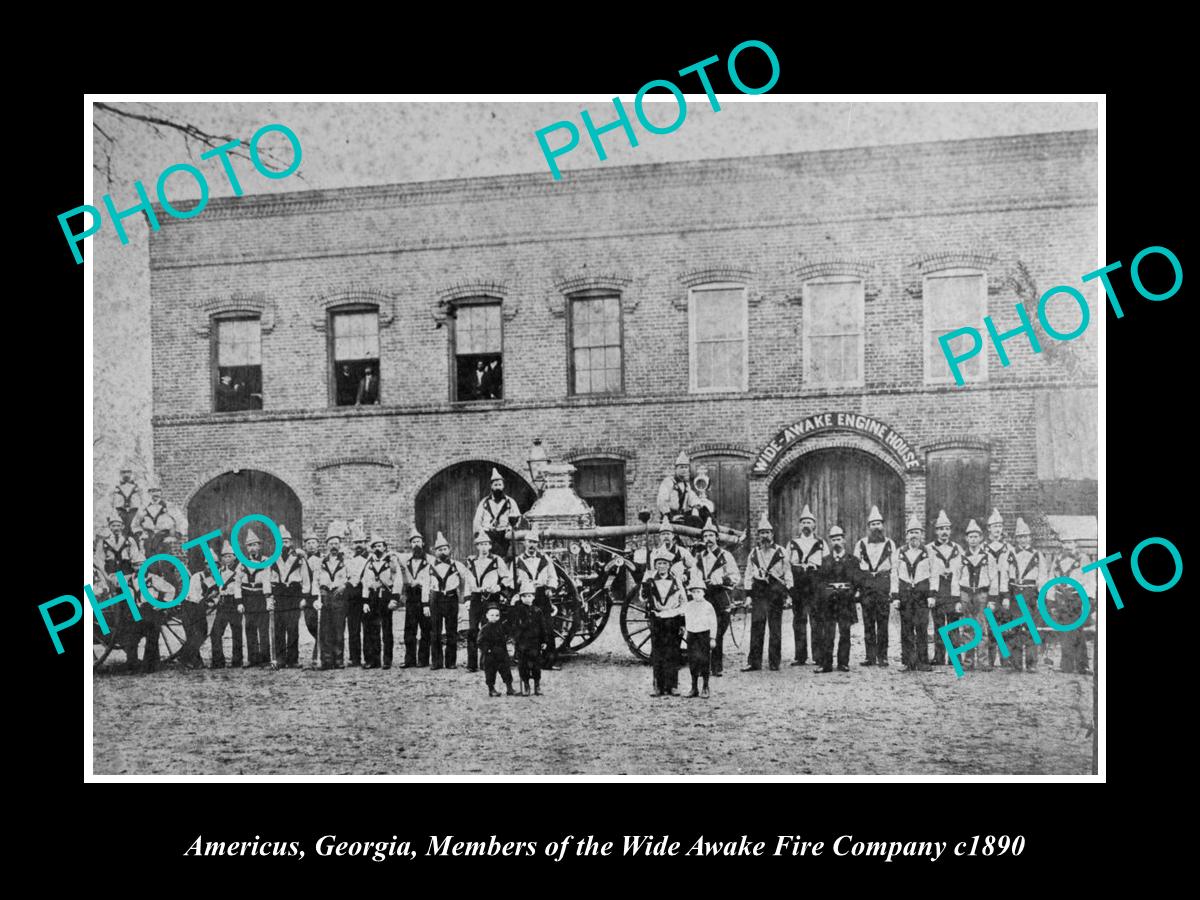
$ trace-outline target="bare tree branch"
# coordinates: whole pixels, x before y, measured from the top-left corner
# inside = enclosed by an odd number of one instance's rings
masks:
[[[150,107],[157,114],[150,114],[122,108],[101,102],[94,102],[95,111],[141,124],[152,129],[159,137],[165,137],[165,130],[180,135],[184,142],[189,158],[195,160],[193,141],[207,149],[214,149],[235,141],[239,144],[229,155],[253,162],[248,149],[239,139],[229,135],[214,134],[188,122],[175,120],[160,111]],[[283,171],[292,164],[270,151],[259,148],[260,162],[270,163],[276,171]],[[303,174],[298,171],[294,175],[301,180],[305,180]],[[111,143],[117,143],[110,138]]]

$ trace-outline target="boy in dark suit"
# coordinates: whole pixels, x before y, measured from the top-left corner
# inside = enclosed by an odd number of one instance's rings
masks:
[[[541,696],[540,685],[542,653],[550,641],[550,630],[543,611],[534,605],[536,589],[532,582],[526,581],[520,588],[520,603],[513,609],[511,618],[518,663],[518,673],[522,683],[522,696],[530,696],[529,680],[534,680],[533,695]]]
[[[505,684],[507,695],[514,695],[511,672],[511,662],[507,647],[507,636],[500,622],[500,608],[493,604],[488,607],[485,614],[486,620],[480,630],[477,640],[477,650],[482,659],[486,682],[490,697],[501,696],[495,688],[497,672]]]

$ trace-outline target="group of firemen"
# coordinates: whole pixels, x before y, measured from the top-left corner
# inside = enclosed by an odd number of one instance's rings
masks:
[[[986,665],[973,648],[963,655],[964,669],[995,668],[997,657],[1012,671],[1036,671],[1040,652],[1027,625],[1003,627],[1024,615],[1016,598],[1021,597],[1038,628],[1043,658],[1048,662],[1049,636],[1061,636],[1061,673],[1090,673],[1084,628],[1061,631],[1039,616],[1039,592],[1050,580],[1064,576],[1086,586],[1095,581],[1084,575],[1085,562],[1074,535],[1063,535],[1061,551],[1050,560],[1033,547],[1029,525],[1017,518],[1013,544],[1006,541],[1003,517],[994,509],[987,521],[987,537],[973,518],[966,527],[967,547],[950,540],[953,524],[943,509],[937,516],[934,541],[924,541],[924,528],[914,515],[908,522],[903,546],[884,536],[884,519],[875,505],[868,515],[868,533],[849,552],[843,528],[830,526],[826,540],[818,536],[811,508],[806,503],[799,519],[799,535],[780,547],[765,512],[757,524],[757,541],[748,556],[743,577],[731,553],[718,547],[721,530],[713,523],[713,503],[705,496],[706,479],[689,482],[690,460],[681,452],[673,475],[663,479],[657,498],[664,531],[651,561],[660,571],[646,573],[657,585],[652,592],[643,585],[652,627],[652,659],[656,667],[655,692],[673,693],[680,645],[678,599],[694,587],[703,590],[717,617],[711,660],[712,675],[722,675],[721,647],[734,605],[732,588],[742,585],[750,608],[750,639],[745,671],[762,670],[765,633],[770,632],[767,660],[770,670],[781,668],[782,612],[791,603],[795,651],[791,666],[806,666],[810,652],[819,672],[850,671],[850,627],[862,617],[865,654],[861,666],[888,666],[888,625],[892,609],[899,610],[902,665],[906,671],[930,671],[931,665],[946,665],[948,654],[938,629],[962,619],[974,619],[986,648]],[[1046,610],[1059,626],[1080,621],[1085,601],[1070,584],[1055,584],[1047,594]],[[703,524],[704,543],[693,553],[676,544],[671,523]],[[1010,653],[1005,660],[984,612],[990,609]],[[950,631],[956,648],[970,644],[967,626]],[[669,609],[669,625],[652,621],[661,609]],[[933,660],[929,660],[930,625],[934,642]],[[692,635],[686,634],[691,658]]]
[[[298,639],[301,618],[314,640],[312,663],[315,668],[392,668],[394,643],[392,613],[404,606],[404,659],[400,667],[457,668],[459,604],[467,603],[466,669],[473,672],[482,666],[492,696],[497,675],[513,695],[508,642],[515,644],[522,694],[540,695],[541,669],[557,669],[551,625],[551,594],[558,586],[558,573],[533,532],[525,537],[521,553],[505,558],[520,510],[504,490],[503,476],[493,469],[490,494],[481,500],[476,514],[475,554],[462,561],[452,558],[450,545],[440,531],[428,555],[423,537],[414,526],[406,553],[394,552],[382,536],[333,522],[322,546],[315,532],[305,531],[299,550],[286,526],[279,525],[279,555],[267,566],[246,565],[227,540],[219,550],[219,577],[205,566],[191,574],[187,596],[177,607],[186,637],[178,658],[183,666],[201,667],[200,647],[206,638],[211,641],[211,668],[225,667],[224,638],[229,630],[232,648],[231,666],[299,667]],[[115,492],[111,531],[98,542],[99,578],[123,572],[133,594],[141,595],[132,573],[153,554],[178,555],[179,539],[173,519],[155,517],[156,509],[130,510],[140,496],[129,470],[124,470]],[[116,606],[115,626],[131,667],[152,670],[158,664],[161,614],[152,604],[137,602],[142,619],[136,623],[125,605]],[[182,580],[175,566],[157,561],[148,568],[146,583],[160,601],[177,598]],[[250,563],[263,563],[263,542],[251,526],[239,538]],[[152,502],[161,504],[161,490],[151,487]],[[216,608],[210,630],[207,626],[207,611]],[[144,657],[138,660],[139,645],[145,637]]]
[[[1002,628],[1021,615],[1017,596],[1036,617],[1041,586],[1061,575],[1081,583],[1085,561],[1069,536],[1051,562],[1032,547],[1030,528],[1018,517],[1012,545],[1005,539],[1003,519],[997,510],[987,519],[987,539],[973,518],[966,527],[967,547],[950,540],[952,523],[943,510],[936,521],[936,539],[926,544],[922,523],[910,518],[902,547],[886,536],[878,506],[868,514],[868,533],[849,552],[843,528],[834,524],[822,539],[808,505],[799,517],[799,535],[781,547],[764,512],[742,574],[732,553],[721,546],[734,533],[716,524],[705,473],[690,481],[690,460],[682,453],[657,494],[661,521],[657,548],[646,546],[608,560],[609,569],[627,568],[643,602],[649,628],[655,697],[677,694],[681,646],[686,642],[693,694],[724,672],[723,646],[738,586],[744,588],[751,616],[749,650],[744,672],[762,669],[765,638],[769,669],[781,668],[782,611],[791,603],[796,667],[808,664],[809,649],[820,672],[850,671],[850,627],[862,617],[866,666],[887,666],[890,610],[899,610],[902,664],[907,671],[928,671],[930,624],[935,638],[932,665],[946,665],[947,651],[937,629],[964,618],[976,621],[986,644],[986,667],[995,668],[999,647],[983,610],[990,609],[1011,653],[1002,663],[1015,671],[1037,669],[1039,650],[1025,627]],[[475,555],[457,561],[440,531],[429,556],[422,534],[413,528],[406,553],[394,552],[382,536],[334,521],[322,545],[314,531],[305,531],[301,550],[281,524],[279,556],[267,567],[246,566],[226,540],[220,550],[219,579],[206,566],[194,573],[179,615],[186,635],[180,663],[201,667],[200,646],[210,638],[212,668],[225,667],[224,635],[231,632],[232,666],[297,667],[300,620],[314,638],[312,665],[322,669],[393,666],[393,612],[404,607],[404,657],[401,667],[457,668],[459,606],[467,605],[466,668],[473,672],[482,666],[491,695],[498,675],[512,694],[508,641],[515,645],[523,693],[540,693],[541,669],[556,669],[552,595],[559,587],[557,570],[533,529],[524,533],[520,553],[512,543],[522,512],[493,468],[490,493],[479,502],[474,521]],[[97,544],[101,579],[123,571],[135,594],[141,589],[130,576],[142,561],[157,553],[177,555],[179,538],[157,483],[150,487],[151,502],[143,508],[131,469],[124,469],[113,496],[112,531]],[[138,643],[147,640],[142,666],[152,670],[158,661],[159,610],[139,602],[144,619],[135,623],[124,604],[115,611],[130,666],[138,666]],[[1089,673],[1083,629],[1061,632],[1061,672]],[[1052,589],[1047,606],[1058,624],[1079,620],[1083,601],[1070,584]],[[181,583],[176,567],[157,561],[147,570],[147,585],[176,597]],[[262,541],[250,527],[240,539],[251,562],[262,562]],[[702,539],[690,548],[678,540],[677,525],[699,526]],[[984,654],[964,653],[965,668],[974,670]],[[962,627],[954,645],[969,643]],[[207,610],[216,609],[209,629]]]
[[[906,671],[930,671],[928,644],[932,624],[934,640],[933,665],[947,665],[947,650],[938,630],[964,618],[976,621],[986,643],[986,668],[995,668],[997,659],[1014,671],[1036,671],[1039,653],[1030,628],[1037,627],[1039,592],[1048,581],[1063,575],[1083,584],[1083,560],[1072,537],[1062,540],[1062,551],[1050,562],[1032,546],[1029,526],[1019,517],[1014,532],[1015,546],[1005,539],[1003,518],[996,509],[987,520],[987,539],[974,518],[966,526],[967,547],[950,540],[952,523],[943,509],[937,518],[935,541],[925,543],[923,526],[914,515],[907,523],[905,544],[898,546],[884,535],[884,522],[877,506],[868,513],[868,533],[849,553],[842,528],[830,527],[827,542],[816,534],[814,517],[806,504],[799,520],[800,534],[783,547],[775,543],[772,526],[764,514],[757,527],[758,542],[748,557],[744,582],[752,607],[750,651],[745,671],[761,669],[764,632],[770,627],[769,667],[779,669],[781,614],[787,600],[791,600],[796,653],[792,666],[806,665],[809,630],[812,638],[813,659],[821,672],[831,672],[835,669],[849,672],[851,625],[856,623],[861,606],[865,654],[861,666],[888,666],[888,624],[892,608],[899,611],[902,665]],[[1054,585],[1045,604],[1056,624],[1073,623],[1080,618],[1084,601],[1071,584]],[[1087,647],[1082,629],[1062,632],[1061,672],[1089,674]],[[989,609],[1010,653],[1005,660],[984,612]],[[964,669],[973,670],[985,664],[973,648],[964,654]],[[951,631],[955,647],[968,645],[969,628],[962,626]],[[1016,598],[1022,597],[1031,621],[1009,629],[1004,626],[1023,616]]]

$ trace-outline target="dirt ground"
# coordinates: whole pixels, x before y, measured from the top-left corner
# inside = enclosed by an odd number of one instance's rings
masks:
[[[651,698],[651,669],[634,658],[621,638],[615,611],[601,638],[543,679],[543,698],[488,697],[482,673],[467,673],[459,646],[459,670],[222,670],[184,671],[171,668],[148,675],[129,675],[112,666],[94,676],[94,767],[96,774],[722,774],[733,775],[848,774],[1090,774],[1092,763],[1093,682],[1091,676],[1065,675],[1044,667],[1033,675],[986,669],[957,680],[952,667],[935,667],[931,673],[904,673],[899,666],[899,630],[893,614],[889,669],[862,668],[862,626],[854,626],[850,673],[817,674],[813,666],[788,668],[793,646],[789,612],[785,612],[782,671],[738,672],[745,653],[726,639],[726,676],[712,679],[712,699]],[[307,666],[313,642],[301,624],[301,661]],[[403,657],[401,612],[396,614],[397,664]],[[738,617],[734,626],[743,649],[748,641]],[[691,681],[684,667],[680,686]]]

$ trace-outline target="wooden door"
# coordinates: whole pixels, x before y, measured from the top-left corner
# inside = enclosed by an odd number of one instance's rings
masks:
[[[504,478],[506,491],[518,504],[522,513],[526,513],[536,497],[525,480],[506,467],[487,461],[480,460],[461,463],[442,470],[427,482],[418,493],[416,503],[416,524],[425,539],[427,547],[432,550],[438,531],[442,533],[450,543],[452,556],[462,558],[474,553],[473,521],[479,502],[490,490],[491,473],[494,466]]]
[[[991,511],[990,494],[989,453],[983,450],[960,448],[943,449],[927,453],[926,522],[927,536],[930,541],[934,536],[934,527],[939,511],[944,509],[952,523],[951,539],[965,544],[965,530],[971,518],[975,518],[986,534],[986,520]]]
[[[626,525],[626,494],[625,463],[621,460],[601,459],[575,460],[576,471],[573,477],[574,487],[579,496],[593,508],[596,526]],[[624,546],[623,540],[617,540],[617,544]]]
[[[895,471],[869,454],[854,449],[829,449],[805,455],[773,482],[770,495],[770,517],[777,541],[782,544],[799,533],[799,518],[806,503],[812,508],[818,535],[824,538],[835,523],[844,528],[848,548],[867,535],[867,519],[872,505],[878,505],[884,520],[885,535],[901,543],[904,535],[904,482]]]
[[[209,543],[218,557],[222,542],[229,539],[233,525],[246,514],[261,514],[286,527],[293,536],[294,546],[300,546],[302,534],[302,510],[299,498],[285,482],[267,473],[254,470],[241,470],[220,475],[203,486],[194,496],[188,506],[189,540],[217,529],[221,532],[221,541]],[[243,547],[247,528],[251,529],[262,539],[264,558],[274,553],[274,541],[269,530],[260,522],[253,522],[243,528],[240,537]],[[192,571],[209,571],[198,545],[188,550],[188,564]]]
[[[710,478],[708,495],[715,505],[714,517],[720,525],[743,531],[751,527],[750,518],[748,481],[749,473],[749,461],[745,458],[729,456],[710,456],[694,460],[693,466],[694,474],[702,467],[706,469]],[[745,542],[735,552],[739,565],[743,563],[751,543]]]

